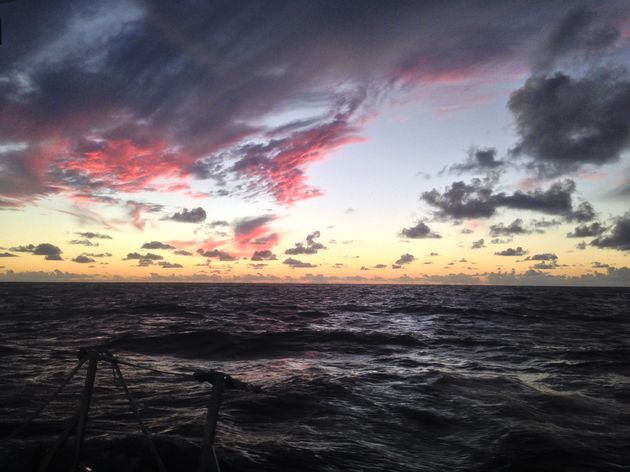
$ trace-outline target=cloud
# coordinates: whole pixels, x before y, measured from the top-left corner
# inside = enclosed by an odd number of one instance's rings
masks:
[[[236,260],[236,257],[226,252],[217,249],[209,250],[204,250],[201,248],[196,252],[204,257],[211,258],[216,258],[221,261],[232,261]]]
[[[9,248],[9,250],[14,252],[29,253],[33,253],[35,250],[35,245],[31,244],[25,246],[23,245]]]
[[[61,271],[57,269],[51,272],[39,271],[34,271],[16,272],[12,270],[7,270],[4,274],[0,274],[0,280],[5,281],[41,282],[51,282],[82,281],[98,278],[98,276],[94,274],[79,274]]]
[[[295,244],[293,248],[285,250],[285,254],[292,255],[308,255],[317,254],[319,250],[327,249],[326,246],[315,240],[321,237],[320,231],[315,231],[307,235],[305,243],[300,242]]]
[[[448,173],[459,175],[466,172],[478,173],[496,169],[504,165],[504,162],[496,159],[497,150],[493,148],[487,148],[481,149],[472,147],[468,152],[468,156],[465,162],[461,164],[454,164],[448,168]]]
[[[179,222],[190,223],[199,223],[205,221],[207,216],[205,211],[202,207],[198,207],[190,210],[184,208],[182,211],[175,213],[169,217],[167,219]]]
[[[307,262],[305,262],[292,258],[287,258],[281,263],[288,265],[292,268],[313,268],[318,266]]]
[[[559,61],[566,57],[585,56],[601,53],[616,42],[620,36],[620,32],[616,26],[607,22],[612,18],[599,17],[596,12],[581,5],[569,11],[563,19],[551,28],[539,51],[537,51],[535,69],[539,71],[548,71]]]
[[[251,259],[253,261],[274,260],[278,259],[277,258],[270,250],[262,250],[260,251],[255,251],[252,256]]]
[[[175,255],[186,256],[192,256],[193,254],[193,253],[188,251],[179,249],[180,250],[176,250],[173,252]]]
[[[567,238],[576,238],[595,237],[600,235],[607,230],[598,222],[594,222],[589,225],[585,224],[579,225],[571,232],[567,233]]]
[[[508,105],[514,115],[520,140],[511,152],[516,156],[527,155],[534,159],[532,165],[541,175],[554,176],[577,170],[587,164],[597,166],[617,161],[630,142],[630,126],[626,118],[630,112],[630,79],[625,71],[599,68],[578,80],[560,72],[550,76],[534,76],[527,80],[524,86],[512,94]]]
[[[508,248],[504,250],[499,252],[495,252],[495,255],[502,256],[521,256],[526,255],[528,251],[524,250],[522,247],[518,246],[517,248]]]
[[[376,269],[382,269],[387,267],[387,265],[383,264],[377,264],[373,267]]]
[[[83,239],[81,240],[72,240],[68,242],[68,244],[75,245],[83,245],[89,247],[99,247],[100,243],[94,243],[88,239]]]
[[[555,261],[559,258],[556,254],[550,253],[543,253],[539,254],[535,254],[524,259],[527,261]]]
[[[422,221],[418,221],[416,225],[412,227],[402,229],[399,237],[414,239],[438,238],[442,238],[439,234],[432,232],[428,226]]]
[[[473,242],[471,248],[472,249],[480,249],[486,247],[484,243],[486,243],[485,242],[483,238],[481,239]]]
[[[106,234],[99,233],[93,232],[76,232],[75,234],[87,239],[112,239],[112,237]]]
[[[228,222],[224,220],[214,220],[216,221],[212,221],[209,225],[210,228],[223,227],[225,227],[230,226]]]
[[[264,215],[256,217],[248,217],[237,219],[233,224],[235,244],[242,249],[248,249],[248,246],[253,245],[258,246],[263,249],[269,249],[277,243],[279,238],[277,234],[271,232],[267,225],[276,219],[275,215]]]
[[[113,255],[110,253],[105,252],[107,253],[84,253],[83,255],[90,257],[101,258],[110,257]]]
[[[531,221],[531,225],[537,228],[548,228],[561,225],[563,223],[562,222],[555,219],[549,220],[541,219],[543,220],[537,220],[535,219]]]
[[[95,259],[91,258],[86,255],[80,255],[71,260],[74,262],[83,264],[86,263],[92,263],[96,262]]]
[[[35,255],[44,255],[46,260],[60,261],[63,260],[61,256],[62,252],[60,248],[49,243],[43,243],[37,245],[32,252]]]
[[[401,255],[400,257],[392,266],[393,269],[398,269],[402,267],[402,266],[410,263],[414,261],[415,260],[414,256],[408,253]]]
[[[14,257],[18,257],[17,255],[7,252],[2,252],[4,253],[0,253],[0,258]]]
[[[573,209],[572,196],[576,188],[575,181],[568,179],[553,183],[548,189],[536,189],[525,192],[519,190],[511,194],[507,194],[503,192],[498,193],[494,191],[496,177],[474,178],[469,185],[461,181],[454,182],[442,192],[435,189],[421,193],[421,199],[431,206],[436,207],[435,216],[441,219],[455,219],[490,218],[501,207],[520,210],[527,210],[562,216],[569,221],[578,221],[583,222],[591,220],[595,216],[592,207],[588,202],[583,202],[578,205],[577,209]]]
[[[143,244],[141,247],[143,249],[152,249],[154,250],[159,249],[166,250],[170,249],[174,249],[174,246],[170,245],[171,244],[164,243],[157,241],[151,241],[153,242],[148,242]]]
[[[614,249],[624,251],[630,250],[630,213],[626,213],[623,217],[618,217],[608,232],[591,241],[591,245],[599,248]]]
[[[158,265],[165,269],[183,268],[183,266],[181,264],[177,263],[173,263],[166,261],[162,261],[158,262]]]
[[[383,2],[335,4],[302,0],[268,7],[258,4],[229,3],[217,11],[213,4],[111,1],[99,6],[56,2],[36,7],[29,2],[16,2],[7,13],[11,28],[5,39],[13,47],[0,60],[5,77],[0,92],[0,140],[27,144],[8,157],[3,153],[0,192],[3,201],[24,204],[39,197],[68,190],[80,190],[104,195],[110,192],[139,192],[163,188],[186,192],[189,179],[215,178],[220,193],[239,191],[269,195],[286,204],[321,193],[308,185],[307,168],[344,144],[354,142],[382,97],[420,84],[463,81],[480,69],[524,57],[532,40],[566,13],[568,7],[558,2],[533,13],[527,4],[512,3],[465,9],[464,14],[453,15],[452,5],[409,2],[392,9]],[[286,110],[319,110],[275,125],[262,125],[265,118]],[[519,28],[511,26],[512,18],[519,18]]]
[[[576,245],[576,248],[579,250],[585,250],[587,246],[586,242],[584,241],[582,241]]]
[[[143,255],[139,253],[135,252],[131,253],[128,253],[126,257],[122,260],[153,260],[151,261],[159,260],[163,260],[163,256],[151,253],[147,253]]]
[[[495,224],[490,226],[490,234],[495,237],[500,236],[509,236],[517,234],[528,234],[531,232],[523,227],[523,220],[519,218],[510,223],[507,227],[502,223]]]

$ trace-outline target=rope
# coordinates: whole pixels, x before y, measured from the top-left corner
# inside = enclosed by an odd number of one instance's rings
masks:
[[[48,399],[33,413],[30,416],[24,423],[13,431],[6,439],[11,439],[34,421],[52,401],[54,401],[61,392],[65,386],[69,383],[76,373],[86,361],[88,359],[81,359],[77,365],[69,374]]]

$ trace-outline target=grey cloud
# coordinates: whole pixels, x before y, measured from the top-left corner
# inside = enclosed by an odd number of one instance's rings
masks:
[[[585,250],[587,246],[586,242],[584,241],[582,241],[576,245],[576,248],[579,250]]]
[[[399,236],[404,238],[415,239],[437,238],[441,238],[441,236],[430,229],[428,225],[421,221],[418,221],[416,225],[408,228],[403,228]]]
[[[259,251],[255,251],[252,256],[251,259],[253,261],[272,260],[276,260],[277,259],[275,255],[269,250],[263,250]]]
[[[293,248],[285,250],[285,254],[292,255],[308,255],[317,254],[319,250],[327,249],[326,246],[315,240],[321,237],[320,231],[316,231],[306,236],[306,243],[296,243]]]
[[[143,255],[139,253],[135,252],[131,253],[128,253],[126,257],[122,260],[163,260],[163,256],[151,253],[147,253]]]
[[[106,234],[99,233],[93,232],[78,232],[74,233],[84,238],[91,239],[112,239],[112,237]]]
[[[494,215],[498,208],[503,207],[513,209],[534,211],[562,216],[569,221],[588,221],[594,217],[594,211],[588,202],[583,202],[574,210],[572,202],[572,196],[576,189],[575,182],[569,179],[553,183],[548,189],[537,189],[525,192],[519,190],[511,194],[507,194],[503,192],[496,193],[493,188],[496,183],[496,179],[488,178],[480,179],[475,177],[469,185],[461,181],[454,182],[441,193],[435,189],[422,193],[421,199],[431,206],[437,208],[435,216],[442,219],[450,218],[455,219],[488,218]]]
[[[596,237],[600,235],[607,230],[598,222],[594,222],[589,225],[585,224],[579,225],[571,232],[567,233],[567,238],[575,238]]]
[[[591,241],[590,245],[600,248],[604,248],[615,249],[623,251],[630,251],[630,213],[626,213],[624,216],[617,218],[609,232]]]
[[[522,256],[528,253],[523,248],[519,246],[515,248],[508,248],[504,250],[499,252],[495,252],[495,255],[504,256]]]
[[[522,219],[518,218],[513,221],[513,222],[506,226],[502,223],[495,224],[490,226],[490,234],[495,237],[500,236],[509,236],[517,234],[528,234],[531,232],[525,228],[524,228]]]
[[[71,260],[77,263],[91,263],[96,262],[95,259],[91,258],[86,255],[80,255]]]
[[[232,261],[236,260],[236,257],[226,252],[215,249],[209,251],[205,251],[201,248],[197,251],[202,257],[212,258],[216,258],[220,261]]]
[[[414,256],[408,253],[401,255],[399,259],[394,263],[395,265],[400,266],[411,263],[415,260]]]
[[[174,246],[170,245],[171,244],[164,243],[157,241],[151,241],[153,242],[148,242],[143,244],[141,247],[143,249],[152,249],[154,250],[159,249],[166,250],[170,249],[174,249]]]
[[[481,239],[473,242],[471,248],[472,249],[480,249],[486,247],[484,243],[486,243],[485,242],[483,238]]]
[[[176,250],[173,252],[175,255],[186,256],[192,256],[193,254],[194,253],[184,250]]]
[[[593,10],[581,5],[572,10],[556,25],[552,28],[537,55],[535,67],[538,71],[546,71],[550,69],[560,60],[568,56],[587,56],[598,53],[614,44],[620,38],[620,33],[615,25],[608,23]]]
[[[524,260],[529,261],[555,261],[559,258],[556,254],[550,253],[540,253],[542,254],[537,254],[530,256],[529,256]]]
[[[51,260],[58,261],[63,260],[60,255],[62,252],[60,248],[49,243],[43,243],[36,246],[32,253],[35,255],[44,255],[46,260]]]
[[[183,268],[183,266],[181,264],[177,263],[173,263],[166,261],[162,261],[158,262],[158,265],[165,269]]]
[[[23,245],[9,248],[10,251],[16,252],[27,253],[33,253],[36,247],[32,244],[30,244],[25,246]]]
[[[229,224],[227,221],[223,220],[217,220],[213,221],[209,224],[210,228],[214,228],[218,227],[229,226]]]
[[[485,172],[489,170],[497,169],[505,164],[503,161],[496,159],[497,150],[493,148],[477,149],[479,148],[471,148],[468,153],[468,157],[464,163],[451,165],[448,169],[449,173],[459,175],[466,172]]]
[[[199,223],[205,221],[207,216],[205,211],[202,207],[198,207],[190,210],[184,208],[182,211],[175,213],[169,217],[167,219],[179,222],[190,223]]]
[[[630,139],[630,126],[627,117],[630,112],[630,81],[625,71],[599,69],[585,77],[574,79],[561,73],[550,76],[535,76],[527,80],[526,84],[511,96],[509,106],[515,117],[520,140],[512,151],[515,156],[527,155],[534,159],[533,164],[540,174],[553,176],[576,170],[586,164],[599,165],[617,161],[620,155],[628,146]]]
[[[376,269],[382,269],[387,267],[387,265],[383,264],[377,264],[373,267]]]
[[[68,244],[75,245],[83,245],[89,247],[98,247],[100,243],[94,243],[88,239],[83,239],[81,240],[72,240],[68,242]]]
[[[84,253],[83,255],[90,257],[101,258],[107,257],[111,257],[112,255],[113,254],[109,253],[105,252],[107,253]]]
[[[98,129],[106,139],[130,138],[137,146],[146,145],[148,135],[158,135],[170,146],[154,157],[165,175],[206,177],[214,174],[207,167],[226,156],[235,161],[252,136],[274,151],[272,160],[267,152],[258,164],[267,165],[265,192],[281,192],[274,180],[279,170],[288,177],[280,182],[295,186],[301,185],[308,151],[276,135],[291,136],[307,128],[309,142],[336,147],[357,133],[353,112],[335,120],[339,101],[347,98],[345,92],[331,91],[329,84],[346,84],[346,88],[369,89],[373,100],[384,92],[416,80],[465,71],[524,53],[530,39],[539,37],[541,29],[557,22],[569,9],[562,2],[546,4],[544,8],[534,10],[527,2],[491,3],[477,9],[462,1],[463,14],[453,14],[453,4],[418,2],[404,2],[393,8],[385,2],[311,2],[306,0],[268,4],[256,2],[228,2],[218,7],[212,2],[133,2],[113,1],[97,5],[72,2],[17,2],[2,15],[8,25],[4,40],[13,47],[3,50],[0,67],[8,79],[0,91],[0,131],[14,141],[31,141],[27,159],[16,159],[17,169],[0,174],[0,194],[25,198],[60,190],[53,182],[43,181],[36,169],[51,167],[52,163],[38,156],[36,149],[59,130],[58,124],[77,140]],[[274,132],[254,124],[276,109],[305,108],[311,104],[329,108],[324,117],[280,124]],[[86,173],[77,184],[89,189],[111,186]],[[142,188],[150,172],[139,177],[136,188]],[[297,150],[297,160],[286,154],[285,149]],[[328,141],[326,127],[338,130]],[[95,23],[101,26],[92,30],[78,26]],[[519,18],[519,28],[512,27],[512,18]],[[125,182],[114,182],[114,187],[124,187]],[[610,10],[610,2],[598,8]],[[74,150],[80,155],[86,144]]]
[[[0,258],[14,257],[18,257],[17,255],[9,253],[10,252],[2,252],[4,253],[0,253]]]
[[[233,225],[235,235],[246,235],[251,233],[258,228],[266,225],[277,218],[273,215],[264,215],[266,216],[252,217],[248,217],[239,219],[235,221]]]
[[[295,268],[313,268],[318,266],[307,262],[305,262],[292,258],[288,258],[283,261],[283,264],[289,265],[290,267]]]

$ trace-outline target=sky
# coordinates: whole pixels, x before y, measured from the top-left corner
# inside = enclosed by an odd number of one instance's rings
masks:
[[[18,0],[0,3],[2,42],[0,49],[0,281],[97,281],[481,284],[630,286],[630,3],[626,1],[272,1],[124,1]]]

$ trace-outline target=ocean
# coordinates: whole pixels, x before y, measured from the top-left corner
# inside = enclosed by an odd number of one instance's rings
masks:
[[[216,433],[216,449],[222,471],[630,471],[630,289],[452,286],[120,284],[0,283],[0,435],[5,439],[52,393],[78,361],[74,353],[84,346],[105,350],[134,366],[120,366],[168,471],[196,470],[211,387],[181,375],[197,370],[220,369],[235,378],[262,387],[262,392],[225,390]],[[99,362],[82,456],[83,470],[124,472],[156,470],[135,419],[109,363]],[[43,413],[16,436],[0,443],[0,469],[4,471],[34,471],[77,408],[86,374],[85,365]],[[49,470],[62,470],[72,452],[72,436]]]

